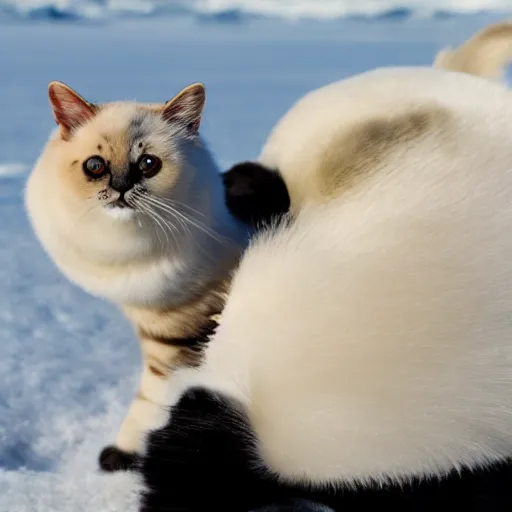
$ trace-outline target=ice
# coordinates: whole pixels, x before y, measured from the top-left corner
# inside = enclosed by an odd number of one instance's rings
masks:
[[[134,16],[205,16],[222,22],[239,20],[247,16],[270,17],[290,20],[303,19],[317,19],[330,20],[339,18],[356,16],[401,18],[411,16],[436,16],[449,13],[453,15],[486,12],[511,12],[510,0],[335,0],[0,0],[0,9],[6,14],[23,19],[38,19],[46,17],[56,19],[109,19],[127,15]]]

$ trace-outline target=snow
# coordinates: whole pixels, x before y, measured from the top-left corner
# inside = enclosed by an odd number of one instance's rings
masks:
[[[510,12],[512,8],[509,0],[342,0],[0,0],[0,9],[6,14],[24,19],[47,17],[56,18],[110,19],[122,16],[159,16],[163,14],[169,16],[209,17],[221,20],[231,20],[254,16],[278,18],[290,20],[303,19],[320,19],[329,20],[343,17],[358,16],[372,17],[435,16],[440,13],[463,14],[484,12]]]
[[[129,474],[103,475],[97,469],[97,454],[105,444],[112,441],[134,391],[138,375],[139,359],[136,337],[118,309],[79,290],[58,273],[30,231],[23,207],[22,192],[26,175],[54,125],[47,101],[46,84],[53,79],[63,80],[93,102],[132,98],[142,101],[166,101],[182,87],[199,79],[207,85],[207,106],[202,130],[224,169],[238,160],[254,158],[272,125],[303,93],[334,80],[381,65],[429,64],[436,51],[447,43],[457,43],[495,18],[488,16],[442,20],[412,19],[402,23],[386,20],[368,22],[352,20],[329,22],[302,21],[292,24],[270,19],[234,24],[208,23],[191,18],[125,19],[110,23],[9,22],[1,27],[0,36],[0,280],[0,512],[100,512],[136,510],[137,480]]]

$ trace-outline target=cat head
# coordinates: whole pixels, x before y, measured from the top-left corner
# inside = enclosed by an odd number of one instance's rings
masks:
[[[99,243],[104,250],[107,245],[106,237],[122,235],[125,246],[131,245],[126,235],[139,230],[139,240],[131,240],[136,244],[143,237],[145,246],[165,236],[169,239],[173,229],[177,232],[193,211],[207,218],[215,218],[214,207],[222,207],[223,197],[218,168],[198,133],[205,100],[205,87],[201,84],[190,85],[168,102],[160,105],[123,102],[96,104],[89,102],[62,82],[50,82],[49,97],[53,115],[58,127],[47,144],[27,184],[27,206],[34,224],[42,228],[45,221],[49,229],[67,237],[71,243],[79,232],[81,238],[89,234],[88,247],[94,246],[94,239],[101,235]],[[44,229],[36,230],[44,239]]]
[[[131,102],[91,103],[63,83],[53,81],[49,86],[50,104],[57,127],[46,145],[27,182],[25,197],[26,206],[35,232],[43,246],[64,273],[74,281],[96,294],[106,295],[105,288],[113,288],[110,269],[107,276],[94,278],[103,282],[91,285],[92,278],[99,275],[98,265],[151,265],[165,257],[173,261],[172,268],[164,268],[166,275],[196,273],[199,259],[219,260],[225,256],[226,243],[236,252],[241,241],[233,239],[233,222],[227,214],[220,171],[198,132],[205,101],[205,88],[200,84],[190,85],[168,102],[160,104],[146,104]],[[157,285],[162,280],[160,274],[154,278]]]
[[[114,220],[128,220],[145,211],[144,206],[152,197],[168,198],[173,196],[173,191],[191,176],[184,176],[188,164],[187,156],[194,147],[200,145],[198,132],[205,99],[205,88],[200,84],[194,84],[186,88],[171,100],[161,105],[148,105],[133,103],[116,103],[97,105],[90,103],[63,83],[53,81],[49,86],[49,96],[54,118],[58,126],[58,132],[47,149],[55,171],[50,179],[75,201],[78,208],[81,202],[95,203],[98,210]]]

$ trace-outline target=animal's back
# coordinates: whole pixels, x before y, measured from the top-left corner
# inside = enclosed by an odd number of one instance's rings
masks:
[[[456,138],[457,131],[463,131],[464,140],[486,137],[488,151],[492,151],[494,134],[510,129],[510,117],[500,110],[510,108],[509,93],[503,85],[465,74],[428,68],[382,68],[325,86],[308,94],[298,101],[276,125],[263,147],[259,160],[266,167],[278,169],[290,189],[294,210],[298,209],[304,201],[324,201],[332,196],[333,185],[325,182],[325,176],[334,173],[340,174],[352,161],[355,154],[359,160],[358,165],[370,169],[389,160],[379,156],[384,152],[388,154],[391,147],[397,156],[413,141],[430,137],[434,134],[437,139],[430,141],[437,150],[443,139],[449,142]],[[350,180],[341,181],[344,189]]]
[[[321,188],[321,164],[313,181],[322,199],[317,204],[303,205],[293,225],[259,239],[247,253],[237,273],[221,326],[208,354],[208,370],[218,374],[220,388],[239,397],[246,404],[265,462],[285,477],[359,481],[431,474],[512,455],[512,235],[512,144],[512,107],[510,94],[500,86],[478,78],[428,69],[379,70],[329,87],[306,98],[282,124],[302,124],[302,131],[283,130],[286,140],[280,139],[279,125],[265,152],[288,180],[299,179],[301,166],[320,164],[326,154],[338,162],[336,169],[342,178],[345,166],[357,176],[351,181],[341,180],[327,190]],[[365,146],[349,145],[351,133],[365,134],[369,130]]]

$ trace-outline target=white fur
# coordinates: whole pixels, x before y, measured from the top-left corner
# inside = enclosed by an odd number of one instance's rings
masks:
[[[450,85],[457,80],[455,73],[442,73],[432,85],[432,95],[424,87],[422,96],[413,97],[403,92],[403,86],[394,78],[393,74],[386,75],[381,71],[376,71],[382,77],[377,81],[369,81],[363,91],[359,89],[360,81],[356,78],[330,84],[306,94],[276,124],[264,145],[258,160],[265,166],[278,169],[287,184],[292,190],[292,205],[297,207],[314,199],[311,187],[311,173],[317,169],[318,162],[331,142],[333,137],[340,134],[341,130],[366,118],[382,116],[391,116],[405,111],[410,107],[422,107],[430,98],[443,104],[459,106],[467,111],[467,115],[487,115],[486,122],[493,123],[492,112],[502,101],[500,96],[495,99],[487,89],[488,84],[482,79],[476,79],[472,86],[473,92],[460,91]],[[483,95],[477,105],[466,105],[467,97],[477,97]],[[504,85],[494,84],[496,91],[507,91]],[[481,102],[489,103],[487,111],[482,112]],[[473,122],[476,130],[481,122],[476,118]],[[428,69],[418,69],[418,73],[428,74]],[[465,76],[458,78],[465,84]]]
[[[113,206],[114,207],[106,208],[106,213],[113,219],[121,221],[127,221],[132,220],[136,217],[136,213],[133,209]]]
[[[362,120],[430,103],[443,106],[452,116],[451,130],[441,134],[431,133],[384,162],[378,173],[356,192],[321,205],[303,206],[293,227],[282,227],[258,240],[246,253],[237,272],[220,328],[210,345],[205,366],[199,370],[184,370],[172,377],[171,404],[190,385],[203,384],[241,400],[247,408],[265,463],[285,478],[310,480],[318,483],[404,480],[414,475],[431,475],[512,455],[512,97],[503,87],[483,79],[431,69],[379,69],[321,89],[302,100],[281,122],[268,141],[263,158],[289,175],[306,171],[314,163],[323,140],[336,130]]]

